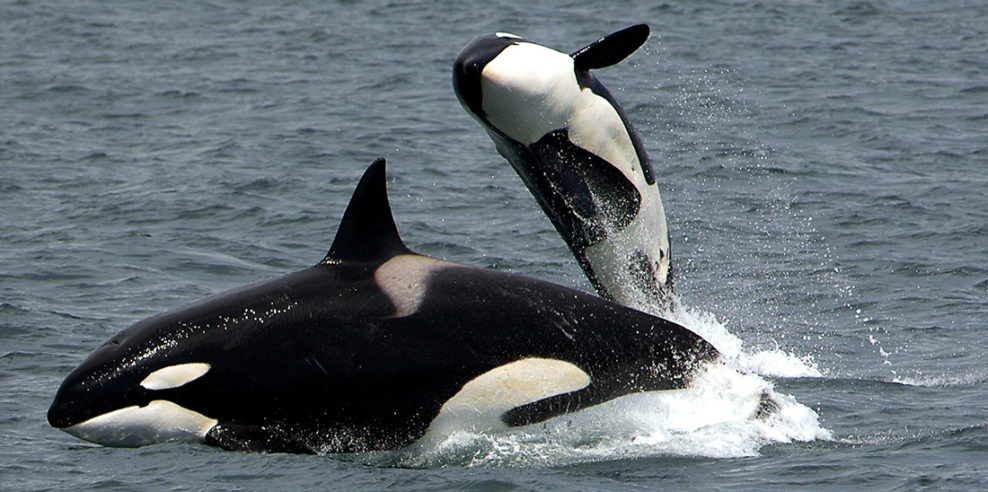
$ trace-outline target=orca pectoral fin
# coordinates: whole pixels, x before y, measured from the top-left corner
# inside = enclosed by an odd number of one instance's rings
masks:
[[[311,448],[293,439],[285,432],[279,429],[265,426],[249,426],[225,423],[214,426],[205,436],[205,444],[217,447],[230,451],[238,451],[255,453],[317,454]]]
[[[592,384],[582,389],[572,392],[557,395],[514,408],[506,412],[501,416],[501,420],[510,427],[518,427],[543,422],[557,416],[575,412],[600,403],[607,399],[601,400],[598,392]]]
[[[637,215],[642,202],[642,195],[621,171],[599,156],[574,144],[571,140],[567,128],[550,132],[530,145],[531,152],[537,161],[535,172],[541,173],[548,182],[532,193],[557,194],[562,201],[566,213],[574,213],[582,225],[586,245],[591,245],[605,238],[607,231],[618,231],[628,226]],[[546,214],[559,213],[559,210],[546,210]],[[572,238],[566,238],[567,242],[571,244]]]
[[[613,33],[598,40],[575,52],[571,55],[574,60],[575,67],[578,72],[607,67],[617,64],[639,49],[649,37],[650,30],[647,24],[639,24]]]
[[[777,401],[773,399],[771,394],[766,390],[760,395],[759,404],[756,411],[752,417],[755,419],[765,420],[777,413],[781,410],[781,406]]]

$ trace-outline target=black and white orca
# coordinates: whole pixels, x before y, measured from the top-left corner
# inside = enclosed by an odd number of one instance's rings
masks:
[[[599,295],[622,304],[652,311],[668,307],[673,280],[669,238],[664,211],[652,166],[641,141],[619,103],[590,70],[615,65],[635,52],[649,37],[648,25],[635,25],[607,36],[569,55],[510,34],[499,33],[476,38],[460,52],[454,63],[453,86],[462,106],[482,124],[496,144],[497,151],[510,162],[575,255]]]
[[[358,184],[326,258],[314,267],[225,292],[135,323],[100,346],[64,380],[48,412],[49,424],[80,438],[108,446],[136,446],[171,441],[202,442],[230,450],[309,453],[403,448],[432,431],[461,427],[485,429],[533,424],[635,392],[684,388],[699,365],[718,356],[716,349],[696,334],[672,322],[571,289],[522,276],[454,264],[412,253],[400,239],[387,198],[384,159],[372,163]]]

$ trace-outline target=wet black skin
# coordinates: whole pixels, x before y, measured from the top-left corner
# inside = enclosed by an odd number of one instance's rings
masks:
[[[634,392],[685,387],[697,364],[716,358],[717,351],[697,335],[672,322],[558,285],[511,274],[452,264],[431,272],[420,308],[408,316],[394,317],[395,307],[373,278],[376,268],[396,255],[411,254],[399,238],[387,202],[383,159],[369,168],[357,189],[326,260],[313,267],[210,297],[134,324],[97,349],[64,380],[47,415],[52,426],[63,428],[115,409],[163,398],[219,421],[205,442],[227,449],[260,452],[334,452],[396,448],[410,444],[422,436],[443,405],[471,379],[501,365],[529,357],[558,359],[574,363],[592,377],[589,387],[518,408],[502,417],[510,426],[534,423]],[[178,388],[156,391],[142,389],[139,383],[152,372],[168,365],[202,361],[212,366],[204,376]]]

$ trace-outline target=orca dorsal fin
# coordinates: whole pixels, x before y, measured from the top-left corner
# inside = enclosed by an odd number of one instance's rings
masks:
[[[401,239],[394,220],[387,193],[385,159],[379,158],[372,163],[362,176],[353,194],[339,225],[335,239],[328,253],[321,263],[362,262],[382,262],[397,255],[411,253]]]
[[[622,61],[640,48],[649,37],[650,29],[647,24],[638,24],[610,34],[590,44],[571,54],[577,71],[585,71],[612,66]]]

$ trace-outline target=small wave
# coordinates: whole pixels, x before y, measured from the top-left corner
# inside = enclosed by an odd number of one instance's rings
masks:
[[[835,440],[836,445],[851,446],[894,446],[900,451],[910,448],[921,448],[926,454],[932,449],[939,449],[951,447],[962,447],[968,450],[988,449],[984,442],[985,435],[988,431],[988,424],[977,424],[968,426],[958,426],[941,429],[914,432],[898,429],[891,429],[870,435],[851,435]]]
[[[988,85],[976,85],[968,87],[958,90],[962,94],[981,94],[988,93]]]
[[[942,375],[936,376],[919,375],[915,376],[898,376],[893,378],[892,382],[908,386],[931,388],[945,388],[967,386],[975,386],[988,383],[988,374],[980,373],[978,374],[967,374],[955,376]]]
[[[47,91],[51,93],[62,94],[78,94],[90,92],[92,91],[89,88],[81,85],[69,84],[57,84],[46,88]]]

